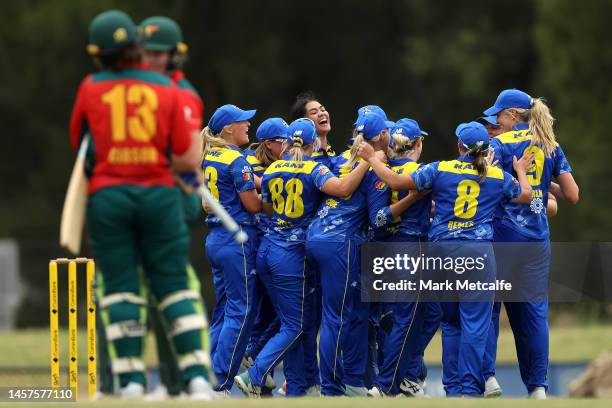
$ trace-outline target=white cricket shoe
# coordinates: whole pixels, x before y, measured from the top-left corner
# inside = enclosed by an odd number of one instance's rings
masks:
[[[498,398],[502,396],[502,389],[495,377],[496,376],[491,376],[486,380],[485,385],[484,397],[487,398]]]
[[[529,399],[533,399],[542,400],[547,399],[546,391],[544,387],[536,387],[528,396]]]
[[[145,389],[144,385],[136,382],[129,382],[126,386],[121,389],[120,394],[122,399],[127,400],[134,400],[143,399],[145,393]]]
[[[379,398],[386,397],[386,395],[382,392],[378,386],[373,386],[372,388],[368,390],[367,395],[367,397]]]
[[[402,394],[407,397],[418,397],[420,398],[425,397],[425,392],[421,385],[417,382],[412,381],[406,378],[404,378],[400,384],[399,388],[401,393]]]
[[[213,389],[203,376],[198,376],[191,379],[188,386],[189,394],[189,399],[199,401],[207,401],[213,399]]]

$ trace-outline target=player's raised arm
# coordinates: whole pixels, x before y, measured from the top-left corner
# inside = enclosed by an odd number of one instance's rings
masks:
[[[365,161],[363,161],[343,178],[341,179],[337,177],[330,178],[323,186],[322,191],[327,194],[338,197],[345,197],[351,195],[359,185],[363,178],[369,168],[369,164]]]
[[[362,142],[359,146],[358,152],[359,156],[368,161],[370,165],[380,179],[386,183],[390,187],[394,190],[413,190],[417,189],[411,176],[407,174],[397,174],[387,167],[378,155],[376,155],[373,149],[369,144]]]

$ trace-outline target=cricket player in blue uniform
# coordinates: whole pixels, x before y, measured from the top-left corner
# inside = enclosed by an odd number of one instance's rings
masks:
[[[216,300],[210,332],[212,361],[217,380],[216,390],[225,393],[229,393],[247,345],[253,318],[253,308],[256,301],[255,285],[256,281],[255,261],[257,246],[257,234],[254,215],[261,211],[261,202],[256,191],[252,169],[238,146],[248,144],[249,121],[254,115],[256,110],[244,111],[233,105],[224,105],[216,110],[210,119],[208,125],[202,132],[204,147],[204,159],[202,165],[206,185],[212,194],[248,235],[248,241],[242,244],[235,242],[233,237],[222,225],[217,216],[209,214],[205,220],[210,231],[206,239],[206,254],[212,269]]]
[[[309,385],[306,381],[304,370],[304,353],[316,353],[316,350],[304,350],[302,339],[305,332],[314,330],[313,324],[312,296],[308,296],[312,281],[311,271],[306,262],[305,246],[306,230],[319,206],[323,193],[338,197],[348,196],[357,188],[368,168],[366,163],[341,180],[326,167],[310,158],[316,138],[315,124],[310,119],[300,118],[289,126],[289,141],[291,148],[285,157],[269,166],[262,179],[262,197],[264,210],[271,218],[270,225],[260,246],[257,259],[258,274],[268,277],[263,280],[281,319],[280,331],[265,346],[255,360],[253,366],[234,380],[246,396],[258,397],[266,377],[283,358],[288,376],[286,394],[290,396],[304,395]]]
[[[389,206],[389,189],[371,170],[365,177],[360,186],[351,196],[341,199],[325,198],[308,230],[306,247],[308,260],[321,276],[323,308],[319,348],[321,379],[321,394],[328,396],[340,395],[365,396],[368,390],[363,386],[367,352],[369,304],[361,301],[360,261],[360,245],[367,240],[367,231],[370,224],[381,228],[399,214],[393,212],[399,205]],[[334,161],[333,172],[345,178],[358,164],[357,149],[360,142],[371,143],[375,150],[387,150],[389,137],[384,119],[372,112],[359,118],[354,129],[355,141],[353,146]]]
[[[423,366],[422,357],[424,350],[436,331],[441,313],[438,303],[397,302],[392,304],[393,316],[393,326],[391,332],[386,338],[384,343],[378,345],[383,348],[384,362],[380,366],[379,373],[374,383],[374,387],[367,392],[369,396],[376,397],[401,393],[408,396],[423,396],[424,392],[418,380],[422,375],[421,370]],[[427,192],[392,190],[391,203],[397,202],[410,195],[409,208],[382,230],[377,236],[385,236],[384,240],[390,242],[426,242],[430,224],[431,198]],[[415,120],[405,118],[397,121],[391,131],[394,146],[389,149],[389,167],[398,174],[410,174],[422,166],[418,163],[423,147],[423,140],[427,133],[422,131]],[[424,328],[425,316],[437,322]]]
[[[535,157],[527,175],[533,191],[529,207],[506,202],[496,213],[494,223],[494,241],[499,242],[529,242],[531,249],[521,257],[504,257],[504,261],[499,267],[499,274],[507,274],[520,269],[523,282],[528,277],[529,292],[539,301],[517,302],[506,302],[505,306],[514,335],[521,377],[531,398],[546,399],[549,342],[548,333],[548,318],[547,285],[550,256],[549,229],[547,216],[548,192],[559,198],[575,204],[579,201],[579,189],[571,174],[572,170],[562,149],[556,141],[552,125],[554,120],[547,106],[542,99],[533,97],[517,89],[509,89],[501,92],[493,106],[485,111],[485,115],[495,115],[504,132],[490,141],[497,160],[504,171],[512,172],[512,157],[530,153]],[[490,356],[486,361],[485,371],[490,376],[494,371],[500,303],[495,303],[492,328],[487,348]],[[553,178],[557,178],[558,184],[551,183]]]
[[[246,159],[253,168],[256,187],[260,190],[261,182],[265,169],[273,162],[280,159],[286,147],[288,124],[281,118],[270,118],[263,121],[257,129],[256,134],[257,142],[251,145],[245,152]],[[256,357],[263,347],[278,331],[280,327],[280,321],[268,296],[261,281],[262,276],[258,276],[259,280],[258,291],[258,301],[255,307],[255,316],[253,326],[247,348],[241,366],[246,369],[251,367]],[[264,212],[255,215],[257,223],[259,243],[268,229],[269,219]],[[269,377],[266,387],[262,388],[262,394],[270,394],[275,387],[275,383]]]
[[[325,106],[321,104],[316,95],[310,91],[306,91],[297,96],[291,110],[291,116],[293,120],[300,118],[307,118],[312,120],[316,127],[317,139],[314,145],[314,150],[311,156],[312,159],[327,166],[331,169],[336,154],[333,148],[328,142],[328,135],[331,130],[331,126],[330,115]]]
[[[487,165],[485,156],[488,149],[489,137],[484,126],[476,122],[459,125],[456,131],[460,156],[457,160],[436,162],[423,166],[411,175],[400,175],[387,168],[375,155],[371,146],[363,143],[359,147],[360,155],[368,160],[376,173],[394,189],[432,190],[432,199],[436,202],[436,213],[427,238],[431,241],[461,242],[461,246],[473,241],[485,243],[493,240],[492,220],[495,209],[501,202],[510,201],[520,204],[528,204],[532,195],[526,173],[533,158],[529,153],[518,160],[514,157],[514,165],[518,180],[498,168]],[[443,381],[447,396],[482,396],[484,391],[483,365],[482,364],[491,317],[493,297],[469,301],[462,297],[459,302],[442,302],[443,364]],[[495,264],[483,270],[482,278],[492,282],[495,278]],[[494,259],[492,247],[479,247],[480,255],[484,251]]]

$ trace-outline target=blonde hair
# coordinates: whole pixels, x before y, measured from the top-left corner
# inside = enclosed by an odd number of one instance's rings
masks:
[[[288,151],[288,155],[289,155],[292,161],[303,161],[304,157],[304,149],[303,140],[298,137],[294,137],[292,138],[293,142],[291,146]]]
[[[536,145],[542,149],[546,157],[551,157],[553,154],[557,145],[556,138],[553,129],[554,118],[551,113],[543,98],[534,98],[531,109],[522,109],[514,108],[518,115],[521,121],[528,123],[529,127],[528,129],[532,136],[532,145]]]
[[[398,134],[390,135],[393,139],[393,147],[388,147],[388,157],[391,159],[406,157],[416,146],[417,141],[423,137],[418,137],[412,140],[406,136]]]
[[[341,167],[348,168],[352,168],[358,161],[358,148],[360,143],[365,141],[370,144],[375,141],[379,140],[380,136],[376,136],[369,141],[366,141],[362,132],[356,132],[354,129],[353,134],[354,140],[352,145],[350,148],[350,155],[349,160]]]
[[[255,156],[259,162],[265,166],[269,166],[272,163],[277,160],[272,151],[267,146],[264,142],[258,142],[250,145],[248,148],[254,150]]]
[[[219,134],[214,134],[212,130],[208,127],[205,127],[200,134],[203,143],[202,160],[203,161],[207,153],[213,148],[221,147],[225,147],[230,144],[222,137],[223,133],[223,129]]]

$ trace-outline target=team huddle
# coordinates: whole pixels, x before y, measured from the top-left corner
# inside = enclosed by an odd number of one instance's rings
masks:
[[[494,376],[500,306],[493,298],[485,301],[372,303],[362,301],[361,272],[361,245],[367,242],[448,242],[461,245],[475,241],[492,247],[493,242],[526,242],[538,249],[534,258],[517,259],[513,268],[528,269],[536,280],[547,282],[550,252],[548,218],[556,213],[556,199],[577,203],[579,194],[569,164],[553,133],[553,119],[544,101],[515,89],[504,90],[482,117],[457,126],[457,159],[419,164],[420,155],[431,137],[411,117],[390,121],[382,108],[371,104],[358,109],[347,151],[336,154],[327,139],[331,129],[330,114],[312,92],[299,94],[291,109],[291,124],[279,117],[264,119],[255,131],[256,142],[249,146],[249,126],[257,111],[226,104],[216,110],[202,131],[203,104],[180,70],[186,49],[173,21],[159,17],[143,21],[139,35],[129,16],[112,10],[96,17],[90,28],[90,50],[102,68],[81,84],[71,123],[72,144],[76,149],[87,134],[92,139],[88,215],[92,246],[104,280],[100,300],[111,365],[124,397],[142,397],[146,382],[141,343],[146,333],[145,305],[153,302],[165,336],[179,372],[181,386],[196,399],[228,395],[234,383],[247,397],[269,396],[276,387],[274,370],[281,362],[286,381],[278,390],[286,396],[424,396],[427,373],[423,353],[439,327],[442,334],[443,383],[447,397],[499,397],[502,391]],[[515,340],[522,379],[531,398],[546,398],[548,358],[547,301],[505,303]],[[188,223],[201,222],[192,190],[201,181],[249,238],[240,244],[203,200],[208,230],[204,249],[212,271],[216,299],[209,330],[194,273],[187,265]],[[152,300],[143,295],[139,270],[143,270]],[[491,278],[508,264],[486,270]],[[139,54],[141,43],[145,51],[144,67]]]

